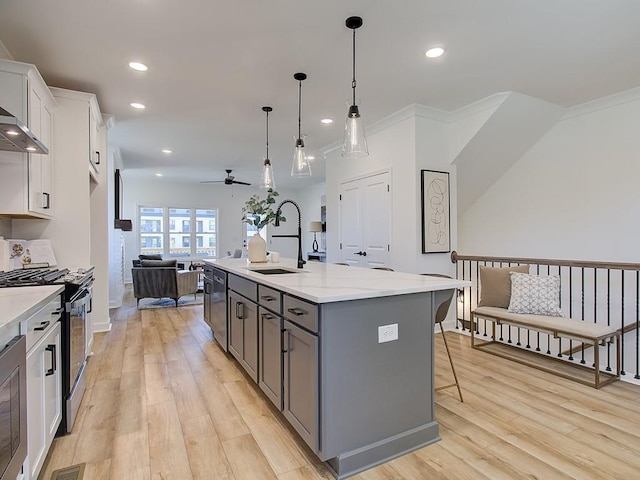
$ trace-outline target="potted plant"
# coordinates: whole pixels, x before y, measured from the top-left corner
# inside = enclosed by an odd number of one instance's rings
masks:
[[[278,192],[272,189],[268,189],[266,198],[262,199],[256,194],[252,195],[245,203],[242,209],[243,216],[241,221],[255,227],[257,231],[251,238],[248,243],[248,258],[251,263],[262,263],[266,262],[266,242],[259,233],[266,226],[275,222],[276,218],[276,212],[272,209],[276,202],[275,197],[279,196]],[[280,221],[286,221],[286,219],[280,214]]]

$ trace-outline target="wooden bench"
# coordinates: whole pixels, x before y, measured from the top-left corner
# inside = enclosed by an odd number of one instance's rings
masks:
[[[620,332],[611,326],[602,325],[569,318],[539,315],[510,313],[506,308],[483,306],[471,311],[471,346],[476,349],[480,349],[501,357],[505,358],[597,388],[619,379],[621,371],[620,360]],[[538,357],[543,356],[551,361],[538,362],[530,355],[524,355],[519,352],[529,353],[534,351],[519,348],[497,340],[495,328],[500,325],[506,325],[524,328],[551,335],[555,338],[561,338],[579,341],[593,346],[594,354],[594,368],[566,361],[559,358],[543,354],[534,355]],[[599,347],[607,342],[615,342],[616,354],[616,373],[601,372],[599,361]],[[476,318],[481,318],[492,322],[491,340],[476,342]],[[569,365],[572,369],[560,368],[558,362]],[[585,371],[590,371],[594,375],[591,381],[590,375],[585,376]],[[580,374],[574,373],[576,368],[581,370]],[[494,348],[498,344],[507,348]]]

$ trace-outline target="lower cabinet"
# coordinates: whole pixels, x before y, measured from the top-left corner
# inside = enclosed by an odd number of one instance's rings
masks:
[[[259,370],[258,383],[260,387],[267,396],[280,411],[283,408],[282,399],[283,375],[282,346],[282,317],[259,306]]]
[[[229,351],[236,358],[256,383],[258,380],[258,309],[257,304],[230,290],[228,294],[229,324]]]
[[[56,322],[47,329],[46,334],[34,345],[27,351],[27,422],[29,478],[33,480],[37,478],[62,417],[61,366],[61,331],[60,322]]]
[[[283,413],[294,428],[303,439],[315,452],[318,448],[319,408],[318,401],[318,337],[285,319],[284,324],[283,347],[284,375],[284,383],[283,394],[284,398]]]

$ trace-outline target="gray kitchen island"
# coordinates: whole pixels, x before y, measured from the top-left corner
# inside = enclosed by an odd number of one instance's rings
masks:
[[[434,417],[433,320],[437,307],[451,295],[451,290],[468,285],[466,281],[311,262],[302,269],[295,269],[295,261],[286,259],[279,263],[249,264],[246,259],[222,259],[208,262],[205,268],[213,268],[226,277],[226,307],[227,335],[216,338],[238,361],[318,457],[332,469],[337,478],[342,479],[439,440],[438,425]]]

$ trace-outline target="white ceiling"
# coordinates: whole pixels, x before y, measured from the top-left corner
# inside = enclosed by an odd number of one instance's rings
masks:
[[[270,154],[279,187],[301,188],[324,178],[324,161],[319,154],[312,164],[313,178],[292,180],[289,175],[297,126],[297,84],[292,75],[298,71],[308,73],[302,89],[302,128],[310,153],[341,140],[347,98],[351,96],[351,31],[343,25],[350,15],[362,16],[365,24],[357,32],[357,93],[365,126],[415,102],[449,112],[498,92],[515,91],[563,106],[570,106],[639,86],[640,4],[637,0],[320,0],[230,0],[101,0],[5,0],[0,3],[0,39],[15,60],[36,64],[48,85],[96,93],[103,113],[114,114],[116,125],[109,132],[109,142],[121,150],[126,176],[151,177],[158,171],[168,178],[194,181],[223,179],[228,167],[239,180],[258,183],[265,150],[265,117],[260,107],[270,104]],[[446,47],[445,55],[432,61],[425,58],[424,51],[435,44]],[[147,73],[135,72],[126,66],[133,59],[149,65]],[[128,105],[135,100],[148,105],[145,111],[135,111]],[[334,125],[321,125],[320,118],[334,118]],[[160,154],[161,148],[172,148],[172,156]]]

